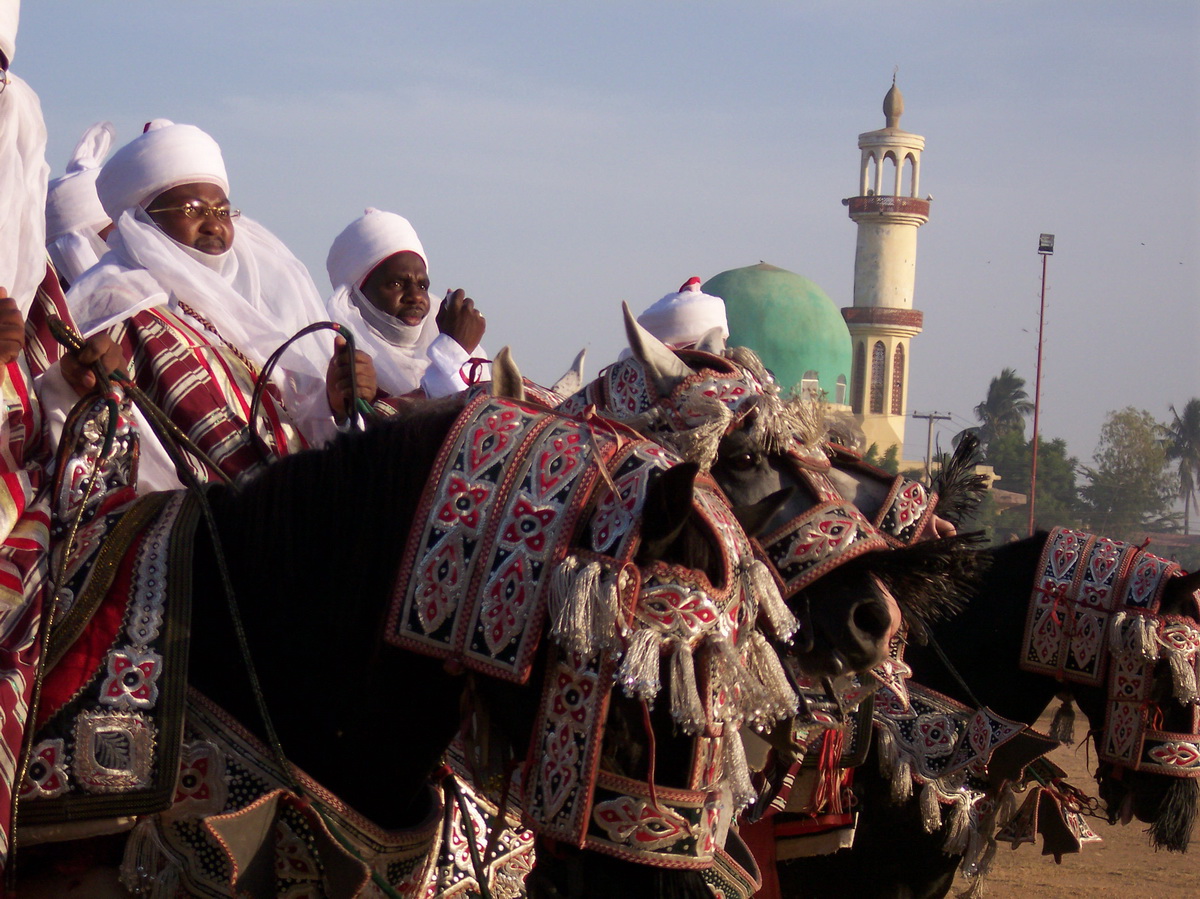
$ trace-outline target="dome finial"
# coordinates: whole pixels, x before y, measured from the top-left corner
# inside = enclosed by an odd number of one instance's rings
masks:
[[[883,108],[886,119],[886,128],[891,129],[899,127],[899,120],[904,110],[903,98],[896,84],[896,76],[898,72],[898,66],[894,67],[892,86],[884,97]]]

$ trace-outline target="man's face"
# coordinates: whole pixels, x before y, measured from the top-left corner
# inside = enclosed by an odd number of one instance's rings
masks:
[[[426,264],[419,254],[409,251],[404,251],[390,256],[373,269],[362,286],[362,292],[375,307],[409,325],[418,325],[429,312],[430,306],[428,291],[429,283]]]
[[[230,217],[213,214],[213,210],[229,209],[230,203],[224,191],[216,184],[199,182],[184,184],[170,189],[159,195],[146,206],[148,214],[164,233],[180,243],[208,254],[219,255],[232,246],[234,235],[233,221]]]

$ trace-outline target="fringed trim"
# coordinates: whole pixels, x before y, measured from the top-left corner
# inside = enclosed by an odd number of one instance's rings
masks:
[[[691,646],[685,642],[678,642],[673,648],[671,655],[670,680],[670,711],[673,719],[685,734],[694,735],[702,728],[705,722],[704,708],[699,695],[696,676],[694,655]]]
[[[119,875],[122,885],[133,894],[148,899],[172,899],[183,894],[178,866],[160,840],[153,818],[145,818],[136,825],[127,838]]]
[[[751,781],[749,769],[741,736],[736,731],[726,727],[722,742],[722,762],[726,783],[730,788],[735,812],[751,804],[757,796]]]
[[[912,798],[913,792],[913,774],[911,761],[907,758],[900,757],[890,770],[891,780],[891,799],[894,804],[901,804]]]
[[[1195,703],[1200,700],[1197,689],[1194,655],[1185,653],[1172,649],[1166,649],[1166,655],[1170,665],[1174,687],[1174,695],[1177,700],[1184,703]]]
[[[1067,745],[1073,745],[1074,740],[1075,711],[1071,697],[1064,697],[1052,720],[1049,732],[1051,738]]]
[[[551,636],[565,650],[590,658],[599,652],[619,647],[620,601],[619,575],[607,570],[598,562],[581,563],[576,556],[567,556],[552,573],[550,600],[552,621]]]
[[[748,716],[747,724],[760,731],[772,725],[775,721],[794,717],[798,712],[799,700],[782,666],[777,653],[760,631],[751,630],[746,641],[747,664],[746,669],[761,686],[762,695],[765,700],[760,716]]]
[[[715,716],[717,721],[738,726],[743,722],[761,722],[765,720],[768,701],[764,689],[755,679],[742,661],[727,635],[718,633],[709,639],[707,645],[712,648],[714,683],[712,687],[715,692],[723,692],[732,699]]]
[[[949,820],[947,824],[944,851],[948,854],[962,854],[966,851],[970,834],[971,809],[973,802],[971,796],[965,792],[960,792],[953,805]]]
[[[663,646],[663,638],[657,630],[648,627],[634,631],[630,636],[617,675],[624,691],[627,696],[652,702],[661,690],[660,669],[660,658]]]
[[[931,781],[924,784],[920,792],[920,808],[923,826],[927,833],[935,833],[942,825],[941,811],[941,805],[936,784]]]
[[[881,776],[890,778],[898,759],[898,748],[894,734],[888,728],[876,728],[874,736],[875,736],[878,753],[878,765]]]
[[[1109,644],[1111,652],[1121,655],[1134,652],[1147,661],[1155,661],[1159,656],[1160,643],[1158,639],[1160,620],[1152,616],[1147,616],[1117,612],[1113,617],[1110,625]]]
[[[1125,638],[1124,629],[1127,617],[1127,613],[1123,610],[1114,612],[1110,622],[1108,636],[1109,648],[1110,652],[1117,655],[1122,654],[1125,650]]]
[[[790,643],[799,627],[799,622],[788,607],[779,590],[776,581],[764,563],[757,559],[752,559],[744,563],[741,569],[742,580],[748,594],[755,599],[760,615],[765,618],[775,638],[784,643]]]

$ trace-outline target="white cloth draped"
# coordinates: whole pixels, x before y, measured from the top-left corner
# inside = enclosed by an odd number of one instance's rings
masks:
[[[78,142],[67,165],[65,174],[50,181],[46,204],[46,231],[47,249],[58,273],[70,283],[98,261],[107,249],[98,233],[111,222],[100,201],[96,189],[96,180],[101,166],[111,147],[115,134],[115,127],[110,122],[99,122],[89,127]]]
[[[45,228],[45,207],[49,168],[45,160],[46,132],[38,96],[23,80],[10,72],[8,86],[0,95],[0,283],[16,301],[23,315],[27,314],[46,269]]]
[[[179,312],[181,301],[206,318],[229,344],[233,345],[261,370],[270,355],[299,329],[325,318],[320,298],[306,268],[278,239],[258,223],[243,217],[236,221],[233,245],[217,270],[195,259],[153,223],[143,209],[128,209],[119,216],[116,229],[109,237],[110,251],[72,286],[67,295],[68,305],[84,337],[102,331],[145,309],[165,304]],[[332,422],[325,395],[325,374],[332,347],[331,336],[317,334],[298,340],[284,355],[272,376],[306,438],[317,444],[331,435]]]

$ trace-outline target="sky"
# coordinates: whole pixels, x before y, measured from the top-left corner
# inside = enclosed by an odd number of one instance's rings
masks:
[[[857,134],[884,127],[881,103],[895,73],[906,102],[902,128],[925,136],[920,192],[932,195],[931,220],[919,231],[915,307],[925,313],[925,330],[911,342],[909,410],[952,415],[934,430],[942,446],[973,418],[992,378],[1012,366],[1034,392],[1041,272],[1037,235],[1054,232],[1057,247],[1047,266],[1041,435],[1066,439],[1070,453],[1089,464],[1107,412],[1132,405],[1162,419],[1200,393],[1200,8],[1195,2],[824,2],[500,2],[361,0],[119,0],[25,0],[13,67],[41,95],[53,174],[60,174],[80,133],[95,120],[112,120],[123,144],[155,116],[198,125],[222,143],[235,205],[276,232],[309,267],[321,292],[329,289],[323,261],[333,237],[368,205],[400,213],[414,222],[428,254],[435,298],[462,286],[488,317],[487,350],[509,344],[526,375],[547,384],[586,346],[589,377],[623,348],[620,301],[640,310],[687,280],[763,261],[806,275],[840,307],[852,304],[855,227],[840,200],[858,192]],[[926,423],[909,421],[904,457],[925,456]]]

